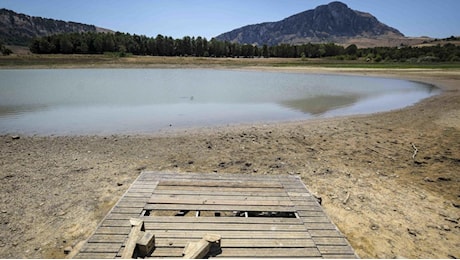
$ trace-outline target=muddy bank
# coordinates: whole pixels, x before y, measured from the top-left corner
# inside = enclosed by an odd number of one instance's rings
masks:
[[[289,68],[292,72],[347,73],[399,77],[435,84],[443,89],[442,94],[405,109],[379,114],[276,124],[262,124],[227,127],[178,130],[160,134],[131,136],[92,136],[34,137],[20,136],[18,140],[9,135],[0,137],[0,178],[2,185],[0,193],[0,258],[64,258],[64,248],[74,247],[89,236],[108,211],[143,169],[152,170],[186,172],[207,172],[267,174],[293,174],[300,175],[310,191],[322,198],[324,208],[333,221],[347,237],[361,258],[391,258],[399,256],[413,258],[439,258],[460,257],[460,176],[460,71],[419,70],[358,70]]]

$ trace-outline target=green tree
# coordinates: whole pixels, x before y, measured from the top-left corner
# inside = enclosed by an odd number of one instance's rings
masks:
[[[10,49],[3,45],[3,44],[0,40],[0,50],[2,54],[2,55],[7,56],[13,53]]]
[[[60,49],[60,53],[66,54],[70,54],[74,53],[74,49],[73,51],[74,46],[70,38],[70,35],[65,34],[61,36],[59,43]]]
[[[357,55],[358,51],[358,47],[354,44],[349,45],[345,50],[345,53],[348,55],[353,56]]]
[[[265,44],[264,43],[262,50],[262,55],[264,58],[268,58],[270,57],[269,50],[268,46]]]

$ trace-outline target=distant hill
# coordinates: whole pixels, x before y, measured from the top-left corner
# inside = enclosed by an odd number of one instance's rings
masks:
[[[348,43],[355,39],[360,43],[372,42],[372,44],[380,45],[374,41],[381,42],[387,40],[392,45],[399,44],[392,39],[402,40],[406,37],[396,29],[386,25],[380,22],[371,14],[350,9],[346,4],[339,2],[332,2],[328,4],[319,6],[314,9],[305,11],[294,15],[277,22],[266,22],[252,25],[248,25],[222,34],[216,37],[219,40],[234,42],[245,44],[270,45],[276,45],[281,43],[296,44],[312,42],[313,43],[331,42],[340,43]]]
[[[109,30],[91,25],[74,22],[67,22],[65,21],[31,16],[19,13],[6,9],[0,9],[0,39],[3,43],[11,45],[17,45],[24,46],[28,45],[29,41],[35,37],[46,36],[55,34],[77,32],[112,32]]]

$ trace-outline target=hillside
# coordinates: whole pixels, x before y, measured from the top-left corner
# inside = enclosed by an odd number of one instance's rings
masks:
[[[6,9],[0,9],[0,39],[3,43],[13,45],[19,45],[24,46],[28,45],[29,41],[35,37],[45,36],[62,33],[81,32],[108,32],[109,30],[91,25],[74,22],[68,22],[64,21],[31,16],[14,12]]]
[[[330,42],[343,43],[350,42],[350,40],[357,39],[361,42],[366,42],[362,39],[368,39],[373,42],[388,39],[405,39],[404,35],[396,29],[386,25],[380,22],[371,14],[350,9],[348,6],[340,2],[332,2],[328,4],[319,6],[314,9],[305,11],[294,15],[277,22],[268,22],[245,26],[220,35],[215,38],[226,41],[250,44],[264,45],[262,44],[273,45],[284,43],[295,44],[311,42]],[[392,41],[392,45],[396,44]]]

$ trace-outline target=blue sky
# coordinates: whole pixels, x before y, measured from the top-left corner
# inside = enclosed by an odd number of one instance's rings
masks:
[[[132,0],[128,1],[116,0],[80,0],[76,1],[58,0],[0,0],[0,8],[6,8],[17,12],[35,16],[92,24],[117,31],[153,36],[161,34],[175,38],[181,38],[185,36],[202,36],[209,39],[222,33],[250,24],[272,21],[277,21],[297,13],[314,8],[319,5],[327,4],[333,0]],[[460,36],[460,0],[341,0],[353,9],[370,13],[377,17],[380,21],[399,30],[407,36],[427,36],[439,38],[444,38],[452,35]]]

